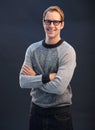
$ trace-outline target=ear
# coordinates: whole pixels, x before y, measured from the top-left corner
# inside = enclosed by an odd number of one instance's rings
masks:
[[[44,19],[42,19],[42,24],[44,27]]]
[[[61,24],[61,29],[65,28],[64,27],[64,20]]]

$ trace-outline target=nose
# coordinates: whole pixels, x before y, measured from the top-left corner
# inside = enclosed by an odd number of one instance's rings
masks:
[[[54,26],[53,21],[52,23],[51,21],[50,26]]]

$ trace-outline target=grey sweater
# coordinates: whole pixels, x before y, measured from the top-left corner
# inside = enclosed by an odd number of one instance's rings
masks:
[[[43,40],[32,44],[27,48],[23,65],[26,64],[32,67],[33,69],[37,74],[36,76],[32,76],[22,75],[21,73],[22,69],[21,68],[19,79],[20,84],[21,88],[30,88],[31,90],[30,94],[32,97],[32,102],[36,103],[35,104],[45,108],[50,107],[54,107],[70,105],[72,104],[72,93],[70,84],[76,65],[76,54],[74,49],[70,44],[65,41],[60,40],[58,43],[53,45],[47,44]],[[50,81],[48,80],[47,75],[48,75],[53,72],[56,72],[57,74],[54,80]]]

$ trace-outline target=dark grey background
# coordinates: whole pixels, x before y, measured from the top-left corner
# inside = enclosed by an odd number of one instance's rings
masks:
[[[95,35],[94,31],[95,27],[95,17],[94,11],[95,13],[94,4],[95,2],[91,0],[53,0],[49,1],[41,0],[0,0],[0,130],[28,130],[29,108],[31,99],[29,94],[30,90],[22,89],[19,87],[19,83],[18,79],[21,66],[23,62],[26,49],[31,43],[35,42],[44,38],[44,33],[42,25],[42,13],[48,6],[53,5],[58,5],[64,10],[65,14],[65,27],[61,33],[62,37],[67,41],[75,48],[77,55],[77,67],[73,78],[71,83],[73,91],[73,103],[72,110],[74,126],[75,130],[95,130],[95,103],[94,101],[95,97],[94,72],[95,60],[94,39]]]

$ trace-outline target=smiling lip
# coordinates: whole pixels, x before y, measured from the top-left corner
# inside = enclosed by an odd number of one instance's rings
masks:
[[[55,32],[54,30],[47,30],[47,32],[51,34]]]

